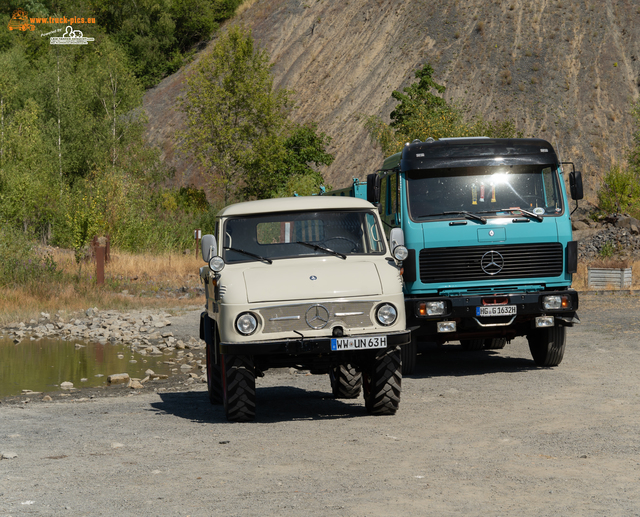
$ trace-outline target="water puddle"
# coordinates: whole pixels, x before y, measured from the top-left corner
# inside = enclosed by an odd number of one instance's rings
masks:
[[[154,373],[170,375],[175,365],[168,365],[163,362],[175,358],[174,353],[167,353],[160,356],[143,356],[133,352],[130,346],[122,344],[104,344],[43,338],[34,342],[25,338],[18,344],[7,338],[0,338],[0,398],[9,396],[20,395],[24,389],[36,392],[47,392],[61,389],[60,384],[64,382],[72,382],[75,388],[103,386],[107,384],[107,375],[119,373],[127,373],[134,378],[144,378],[146,369],[152,369]]]

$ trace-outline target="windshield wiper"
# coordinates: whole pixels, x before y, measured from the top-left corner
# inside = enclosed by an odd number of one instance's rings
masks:
[[[272,264],[272,260],[261,256],[241,249],[230,247],[225,247],[224,249],[226,250],[233,251],[244,254],[251,257],[258,259],[265,262],[269,264]]]
[[[296,241],[296,244],[300,244],[305,245],[316,250],[320,250],[330,254],[332,254],[339,257],[343,259],[346,259],[346,255],[322,246],[302,241]]]
[[[504,209],[494,210],[479,212],[482,213],[487,213],[510,212],[515,212],[513,211],[521,212],[522,214],[535,219],[541,222],[543,221],[543,217],[541,215],[519,208],[508,208]]]
[[[486,218],[482,217],[470,212],[466,211],[448,211],[434,214],[426,214],[417,217],[420,218],[433,216],[446,215],[462,215],[466,218],[479,221],[482,224],[486,224],[487,222]]]

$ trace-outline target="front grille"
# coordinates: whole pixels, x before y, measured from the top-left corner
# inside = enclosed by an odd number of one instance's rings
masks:
[[[263,333],[288,332],[296,330],[301,332],[315,329],[307,324],[306,317],[307,311],[317,305],[325,308],[328,313],[328,322],[321,329],[329,329],[334,326],[343,326],[345,330],[355,328],[367,328],[373,326],[370,315],[376,301],[360,301],[352,302],[348,301],[342,302],[335,301],[323,303],[310,303],[294,305],[268,307],[255,309],[263,317],[264,325]],[[311,315],[315,315],[315,309]]]
[[[500,280],[504,279],[546,277],[557,277],[563,273],[563,246],[559,243],[540,243],[541,244],[494,245],[465,247],[422,249],[419,255],[420,280],[424,283]]]

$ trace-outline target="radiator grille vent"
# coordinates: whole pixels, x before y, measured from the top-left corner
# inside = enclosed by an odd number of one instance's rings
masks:
[[[544,277],[557,277],[563,273],[563,249],[561,243],[541,243],[533,245],[529,244],[513,245],[496,245],[448,248],[422,249],[419,255],[420,280],[424,283],[473,281]]]

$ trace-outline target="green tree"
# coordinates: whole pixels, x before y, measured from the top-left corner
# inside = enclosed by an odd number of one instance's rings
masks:
[[[166,75],[179,67],[182,60],[177,48],[177,41],[175,37],[175,22],[171,14],[172,1],[168,0],[140,0],[133,2],[126,0],[90,0],[97,20],[128,54],[134,73],[146,88],[151,87]]]
[[[186,80],[187,88],[182,105],[187,117],[187,128],[184,134],[183,148],[193,154],[209,172],[212,186],[222,190],[225,204],[237,197],[242,186],[251,191],[251,185],[245,185],[245,174],[247,170],[256,171],[262,168],[266,175],[273,173],[273,157],[282,154],[282,134],[287,125],[287,112],[291,106],[288,90],[274,90],[267,51],[255,47],[250,30],[239,26],[233,26],[217,40],[208,54],[203,57]]]
[[[603,214],[628,213],[636,217],[640,217],[640,174],[632,168],[625,168],[615,164],[606,174],[604,178],[598,194],[598,208]]]
[[[55,148],[52,142],[48,142],[43,137],[41,121],[42,112],[34,99],[28,99],[23,108],[16,111],[7,127],[5,155],[5,163],[0,191],[0,217],[13,228],[18,228],[33,237],[47,237],[55,206],[59,203],[59,187],[55,173]]]
[[[322,174],[316,169],[321,165],[329,166],[335,158],[325,150],[332,139],[324,133],[317,133],[317,124],[311,123],[302,125],[290,124],[288,135],[273,142],[267,142],[264,158],[258,150],[256,154],[255,166],[248,166],[245,173],[244,185],[241,190],[245,198],[268,198],[281,196],[283,191],[287,191],[287,185],[299,185],[300,190],[318,192],[320,186],[324,181]]]
[[[241,0],[173,0],[171,10],[175,23],[175,35],[178,47],[182,52],[186,52],[194,46],[203,41],[208,41],[211,35],[218,27],[219,23],[233,16],[237,7],[241,4]]]
[[[397,91],[392,92],[392,98],[399,102],[395,109],[390,114],[391,121],[390,126],[396,130],[406,134],[415,131],[414,125],[422,119],[430,119],[451,108],[444,99],[431,91],[434,90],[441,95],[445,93],[446,87],[435,82],[432,77],[434,71],[429,63],[422,68],[416,71],[415,76],[419,81],[403,89],[404,93]]]
[[[434,70],[429,63],[414,73],[418,81],[404,88],[402,92],[394,91],[391,96],[399,103],[390,114],[391,123],[387,124],[378,116],[366,117],[365,126],[373,142],[381,147],[384,154],[388,155],[400,151],[405,143],[415,139],[424,140],[429,137],[434,138],[484,136],[507,138],[523,136],[518,133],[513,122],[509,120],[488,122],[481,117],[471,115],[466,108],[453,102],[447,102],[442,96],[446,90],[445,86],[436,83],[433,77]]]
[[[333,156],[325,150],[331,140],[325,133],[318,133],[316,124],[299,125],[290,121],[288,115],[292,107],[291,92],[283,89],[274,89],[267,51],[255,47],[250,30],[235,25],[217,40],[210,53],[201,60],[187,79],[187,88],[182,107],[187,115],[187,129],[184,134],[183,148],[193,153],[209,171],[212,187],[222,190],[225,205],[232,199],[260,199],[278,196],[292,177],[311,177],[316,188],[324,181],[317,167],[332,164]]]
[[[16,69],[16,52],[5,52],[0,54],[0,70],[2,70],[2,74],[0,74],[0,175],[3,168],[5,159],[5,120],[8,120],[9,113],[11,112],[17,98],[19,87],[18,73]]]
[[[631,114],[634,120],[633,143],[627,154],[627,164],[615,164],[605,175],[598,191],[598,204],[599,212],[603,214],[628,213],[635,217],[640,219],[640,100],[631,105]]]

